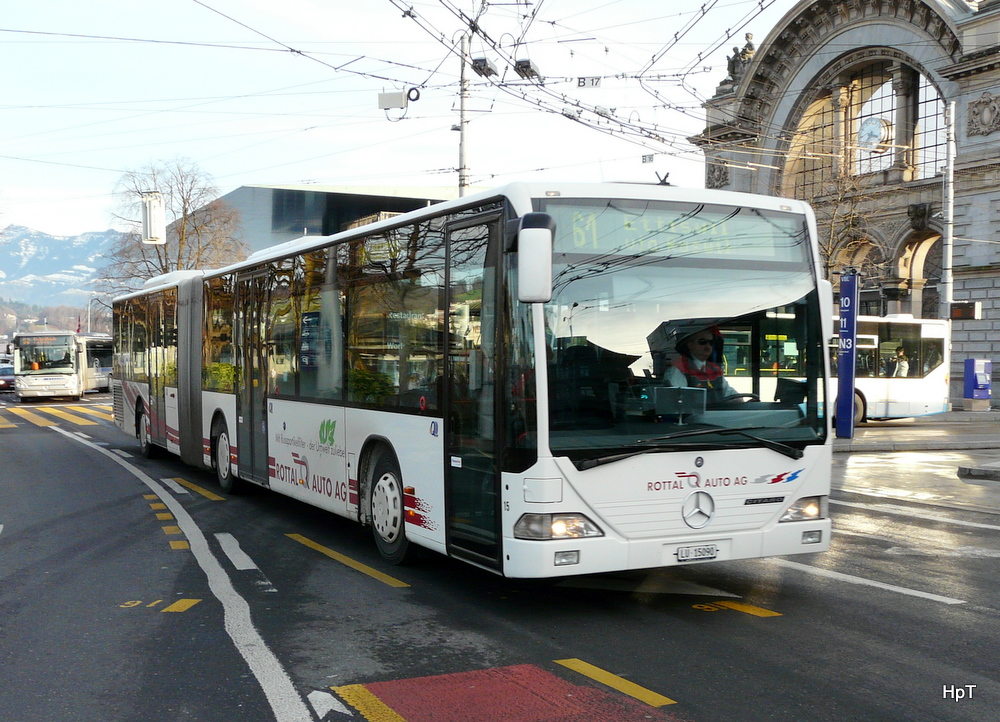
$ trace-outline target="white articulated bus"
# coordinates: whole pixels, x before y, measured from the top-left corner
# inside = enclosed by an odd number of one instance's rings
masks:
[[[855,388],[855,421],[911,417],[941,413],[949,410],[950,321],[943,319],[920,319],[907,314],[883,316],[859,316],[857,322]],[[836,357],[839,337],[835,335],[830,343],[832,378],[830,396],[835,403],[838,391]],[[836,317],[834,328],[839,328]]]
[[[70,397],[80,399],[88,390],[107,390],[112,353],[112,337],[107,334],[84,334],[67,331],[47,331],[17,334],[13,339],[15,388],[18,398]]]
[[[814,217],[804,202],[658,185],[517,184],[451,201],[327,237],[308,237],[256,253],[246,261],[220,270],[177,272],[149,281],[141,291],[114,300],[115,368],[112,381],[116,422],[149,452],[161,446],[216,474],[224,490],[255,483],[370,526],[382,557],[400,563],[415,546],[435,550],[511,577],[550,577],[819,551],[829,548],[830,431],[825,394],[833,313],[830,284],[820,279]],[[769,385],[761,367],[762,350],[776,334],[796,361],[796,378]],[[725,340],[736,334],[741,338],[741,391],[724,383]],[[712,349],[707,362],[679,355],[701,340]]]

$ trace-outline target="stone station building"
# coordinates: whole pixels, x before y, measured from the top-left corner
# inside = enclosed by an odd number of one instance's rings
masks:
[[[947,257],[945,189],[949,108],[954,107],[952,299],[982,302],[982,319],[953,322],[951,396],[954,407],[961,408],[965,358],[1000,359],[1000,0],[804,0],[796,5],[757,47],[749,35],[743,48],[734,48],[726,78],[706,105],[707,126],[693,141],[706,155],[706,187],[808,199],[816,210],[823,259],[836,289],[838,271],[851,266],[862,272],[862,314],[908,313],[924,318],[945,317],[942,267]],[[1000,363],[994,363],[994,387],[1000,379]]]

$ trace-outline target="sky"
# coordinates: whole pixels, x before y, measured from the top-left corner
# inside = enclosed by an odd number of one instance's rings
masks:
[[[655,182],[666,175],[675,186],[704,187],[703,155],[685,139],[704,130],[703,103],[726,77],[726,60],[751,31],[757,46],[796,2],[787,0],[461,0],[161,0],[155,3],[130,0],[0,0],[0,65],[5,69],[0,102],[0,228],[16,224],[58,236],[124,227],[116,219],[116,186],[125,172],[182,159],[196,165],[223,195],[243,185],[301,185],[457,189],[461,138],[472,187],[486,188],[517,180],[561,180]],[[469,58],[489,58],[498,73],[486,79],[469,70],[464,126],[460,109],[461,37],[469,35]],[[410,96],[406,108],[379,109],[379,96],[389,92]],[[529,59],[543,80],[523,80],[512,68],[519,59]]]

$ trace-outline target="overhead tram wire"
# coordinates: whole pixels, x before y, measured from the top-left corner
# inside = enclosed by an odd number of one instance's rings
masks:
[[[614,137],[621,137],[638,143],[642,148],[664,152],[641,140],[646,139],[674,148],[675,152],[666,155],[690,154],[702,158],[700,151],[676,148],[675,142],[664,136],[674,135],[685,141],[689,133],[666,130],[658,125],[648,126],[630,122],[618,117],[605,116],[600,116],[606,121],[619,123],[621,130],[617,131],[597,125],[582,116],[576,121]],[[664,107],[687,117],[703,122],[705,117],[700,113],[696,115],[678,104],[665,100],[655,91],[651,91],[642,76],[667,52],[679,42],[719,1],[713,0],[711,5],[706,6],[679,31],[673,40],[665,46],[635,75],[618,75],[614,77],[633,77],[639,80],[642,87],[663,103]],[[596,108],[561,94],[557,95],[546,86],[535,86],[543,93],[561,102],[562,106],[568,105],[596,114]],[[761,0],[756,8],[741,20],[737,32],[772,4],[775,0]],[[542,109],[552,113],[561,113],[561,107],[554,107],[539,100],[530,100],[523,91],[520,96],[527,102],[533,102]],[[514,60],[483,33],[484,37],[495,52],[513,65]],[[681,77],[682,84],[692,68],[711,53],[703,52],[698,59],[689,64],[687,71]],[[731,30],[729,36],[724,36],[714,44],[712,51],[733,34]],[[492,82],[500,89],[516,96],[508,87]],[[461,19],[465,17],[460,10],[455,9],[454,14]],[[695,95],[700,104],[704,100]],[[630,131],[636,138],[628,138]],[[482,32],[481,26],[476,31]]]
[[[207,5],[199,0],[194,0],[200,5],[280,46],[274,49],[211,43],[200,43],[106,36],[87,36],[50,33],[45,34],[129,42],[167,43],[248,50],[272,52],[290,52],[318,63],[335,71],[397,83],[405,85],[410,84],[397,78],[352,69],[345,66],[366,58],[365,56],[354,57],[346,63],[337,65],[326,62],[309,53],[297,49]],[[678,140],[684,138],[686,134],[655,126],[648,128],[616,118],[602,118],[609,122],[617,122],[618,129],[597,125],[582,116],[576,122],[613,137],[618,137],[636,144],[645,149],[663,153],[662,148],[650,146],[648,140],[674,148],[674,152],[666,155],[692,154],[686,149],[677,148],[668,136],[674,135]],[[595,109],[565,95],[552,92],[549,88],[542,88],[544,94],[556,101],[559,105],[529,98],[527,93],[522,90],[513,90],[505,84],[494,83],[495,87],[514,98],[533,104],[544,111],[554,114],[562,114],[562,108],[568,105],[594,113]],[[472,23],[478,37],[482,38],[499,54],[507,57],[501,46],[491,39],[481,27],[476,27],[478,20],[488,6],[484,3]],[[173,109],[169,112],[176,112],[216,102],[207,98],[204,102]],[[414,66],[385,60],[379,61],[411,69],[419,69]],[[451,7],[464,21],[470,20],[459,9]],[[142,115],[154,114],[166,111],[156,110]],[[430,72],[431,78],[441,66],[439,66]],[[419,86],[428,87],[430,78]],[[436,38],[443,41],[443,35],[437,32]],[[526,29],[521,35],[522,41],[526,34]],[[674,107],[681,112],[687,112],[680,108]],[[534,21],[536,13],[529,23]]]
[[[278,45],[287,52],[317,63],[337,72],[345,72],[365,77],[396,83],[400,82],[398,78],[393,78],[367,72],[351,70],[348,66],[361,60],[368,58],[368,56],[356,56],[343,64],[335,65],[327,62],[310,53],[297,49],[250,26],[235,18],[212,7],[201,0],[192,0],[197,4],[214,13]],[[392,62],[384,61],[379,62]]]
[[[705,52],[701,53],[684,68],[681,73],[681,87],[702,104],[708,99],[699,94],[696,89],[687,83],[687,78],[693,71],[696,66],[701,63],[703,58],[707,57],[721,48],[723,44],[728,42],[772,5],[776,0],[761,0],[756,9],[749,12],[734,25],[727,29],[724,35],[712,43]]]
[[[269,52],[288,52],[289,46],[261,33],[260,34],[271,42],[277,42],[282,48],[265,48],[214,43],[196,43],[192,42],[116,36],[90,35],[6,29],[0,29],[0,32],[73,38],[91,40],[109,40],[117,42],[129,42],[149,44],[165,44]],[[120,117],[109,120],[97,121],[49,130],[17,137],[22,139],[113,123],[117,123],[167,112],[183,112],[201,106],[234,99],[228,96],[224,97],[197,99],[201,102],[172,108],[141,111],[125,118]],[[400,79],[344,67],[348,64],[334,65],[314,57],[308,53],[295,50],[295,54],[315,61],[338,72],[395,83],[408,84]],[[372,58],[365,56],[353,56],[349,63],[356,62],[363,58],[403,68],[419,70],[416,66],[383,59]],[[273,93],[274,89],[237,97],[251,97]],[[224,16],[244,27],[249,27],[240,21]],[[22,158],[28,162],[33,159]],[[198,3],[209,9],[204,3]]]
[[[352,56],[348,64],[336,65],[324,61],[316,57],[324,53],[302,51],[264,36],[268,40],[278,43],[281,47],[275,48],[229,43],[219,43],[157,39],[151,38],[86,34],[4,28],[0,28],[0,33],[55,37],[59,38],[144,44],[153,45],[167,45],[282,54],[292,53],[317,62],[338,71],[389,82],[396,82],[400,79],[387,77],[350,69],[345,66],[361,59],[373,60],[385,64],[413,70],[424,70],[419,67],[393,60],[368,56]],[[232,20],[244,27],[248,27],[237,20]]]
[[[562,110],[568,105],[589,112],[609,123],[607,127],[582,117],[574,118],[577,122],[610,136],[634,143],[647,150],[662,152],[660,146],[649,146],[649,140],[673,148],[675,142],[665,136],[674,135],[680,138],[686,137],[683,133],[654,127],[650,128],[618,117],[601,115],[595,106],[589,106],[567,96],[553,91],[543,84],[538,83],[510,85],[506,80],[495,81],[488,77],[487,83],[509,95],[555,115],[565,115]],[[512,67],[516,61],[503,47],[489,36],[477,22],[470,22],[470,18],[464,12],[442,0],[442,4],[485,43]],[[435,27],[426,22],[409,7],[397,0],[389,1],[430,36],[443,44],[445,35]],[[531,97],[523,88],[528,88],[542,97]],[[445,44],[450,53],[455,52],[452,47]],[[615,124],[618,129],[612,128],[610,124]]]
[[[656,124],[650,127],[620,118],[597,114],[597,107],[591,107],[567,96],[553,91],[541,84],[532,84],[533,89],[538,90],[554,102],[530,98],[526,92],[514,89],[505,82],[490,82],[493,86],[507,94],[524,102],[532,103],[542,110],[557,115],[564,115],[563,108],[568,105],[593,114],[608,122],[608,127],[582,117],[576,118],[577,122],[607,135],[631,142],[647,150],[662,152],[662,148],[649,146],[650,141],[673,148],[676,155],[685,154],[692,151],[675,147],[676,140],[670,140],[667,136],[674,135],[679,139],[687,137],[685,133],[662,128]],[[344,72],[406,85],[405,81],[372,73],[348,69],[348,65],[366,57],[360,56],[340,65],[334,65],[293,47],[226,14],[213,8],[201,0],[193,0],[199,5],[280,46],[283,50],[313,61],[338,72]],[[471,31],[512,66],[516,60],[483,30],[478,22],[489,5],[483,1],[475,18],[471,18],[461,10],[445,0],[441,0],[441,4],[458,19],[469,26]],[[424,22],[410,7],[406,7],[396,0],[390,0],[404,15],[414,21],[429,35],[439,42],[444,43],[445,35],[435,27]],[[691,20],[684,34],[706,15],[707,9]],[[454,47],[446,45],[451,54],[455,53]],[[530,17],[529,24],[537,17],[537,12]],[[710,10],[719,0],[711,0]],[[521,35],[522,41],[527,31],[527,26]],[[665,48],[659,53],[660,57],[669,48]],[[426,87],[427,81],[420,87]],[[673,110],[682,110],[675,106]],[[611,124],[617,124],[616,130]]]

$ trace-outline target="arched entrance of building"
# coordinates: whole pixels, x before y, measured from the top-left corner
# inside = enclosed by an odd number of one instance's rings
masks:
[[[895,279],[887,279],[884,288],[888,313],[910,313],[917,317],[940,318],[940,286],[942,274],[942,236],[933,230],[909,233],[900,245],[895,261]]]

